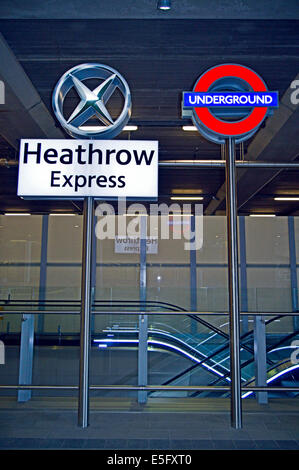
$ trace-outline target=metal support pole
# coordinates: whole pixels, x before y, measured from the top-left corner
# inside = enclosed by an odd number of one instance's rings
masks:
[[[46,293],[47,271],[47,259],[48,239],[48,235],[49,215],[43,215],[42,218],[41,249],[40,269],[39,290],[39,300],[43,302],[46,298]],[[43,333],[44,329],[44,315],[40,314],[38,317],[38,322],[37,329],[38,333]]]
[[[140,313],[139,318],[139,332],[138,355],[138,386],[146,386],[148,379],[148,316]],[[146,298],[146,250],[147,220],[147,216],[141,216],[140,219],[140,302],[145,304]],[[147,403],[147,391],[138,391],[138,403]]]
[[[227,224],[228,267],[229,293],[230,342],[230,360],[231,382],[231,426],[239,430],[242,426],[241,386],[240,361],[240,323],[239,300],[238,271],[238,251],[237,228],[237,220],[235,162],[235,142],[233,138],[228,138],[225,145],[226,155],[226,202]]]
[[[266,351],[266,332],[265,321],[262,316],[256,316],[254,320],[254,346],[255,368],[255,373],[256,381],[255,385],[259,387],[262,386],[262,387],[267,385],[267,374]],[[268,404],[268,396],[267,392],[258,392],[256,393],[258,404]]]
[[[94,219],[94,228],[92,234],[92,259],[91,264],[92,262],[91,270],[92,274],[91,275],[91,287],[92,291],[91,298],[91,304],[93,304],[95,300],[96,290],[96,271],[97,247],[96,228],[96,224],[97,222],[95,216]],[[95,317],[94,313],[91,313],[91,334],[94,334],[96,326],[95,325]]]
[[[247,270],[246,247],[246,239],[245,220],[245,216],[239,216],[239,236],[240,258],[240,272],[241,294],[241,311],[244,312],[248,311],[248,303],[247,280]],[[248,333],[248,317],[243,315],[242,322],[242,334]]]
[[[94,227],[93,220],[94,217],[93,210],[94,201],[92,197],[86,197],[84,200],[83,223],[83,238],[82,261],[81,294],[81,311],[80,334],[80,358],[79,381],[78,421],[78,425],[85,429],[89,423],[89,367],[90,345],[90,324],[91,302],[92,248],[92,232]]]
[[[288,217],[288,225],[289,247],[290,274],[291,283],[292,301],[292,308],[294,312],[298,312],[298,291],[297,276],[296,253],[295,233],[294,224],[294,217]],[[299,329],[299,315],[297,318],[296,315],[293,319],[293,326],[295,332]]]
[[[196,249],[191,248],[190,251],[190,309],[197,312],[197,277],[196,254]],[[195,239],[195,229],[196,231],[195,215],[191,215],[191,224],[190,229],[193,234],[194,232],[194,241]],[[190,333],[193,335],[197,335],[197,322],[191,319],[191,329]],[[194,242],[190,239],[190,243]]]
[[[20,355],[19,364],[19,385],[32,385],[33,362],[34,340],[34,314],[23,314],[22,318],[21,333]],[[30,390],[18,390],[18,402],[25,402],[31,399],[32,391]]]

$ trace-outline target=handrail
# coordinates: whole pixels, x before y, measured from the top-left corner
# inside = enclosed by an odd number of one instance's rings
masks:
[[[170,307],[177,309],[181,309],[174,312],[181,314],[182,313],[188,316],[204,326],[205,327],[213,331],[223,337],[228,341],[229,339],[229,335],[225,333],[220,329],[199,317],[197,312],[189,312],[184,309],[177,306],[173,304],[170,304],[165,302],[153,301],[157,306],[164,308],[164,305]],[[105,314],[109,315],[114,314],[118,314],[118,312],[102,312],[92,311],[91,314]],[[151,301],[140,302],[135,300],[133,303],[137,303],[136,306],[151,304]],[[241,345],[246,350],[251,353],[253,352],[251,348],[244,344]],[[154,313],[145,311],[146,314],[162,314],[159,311]],[[128,315],[133,313],[126,312],[122,312],[119,314],[124,314]],[[47,314],[47,311],[43,310],[42,314]],[[109,301],[110,307],[113,302],[115,301]],[[60,313],[55,311],[53,314],[58,314]],[[133,314],[138,314],[140,312],[134,312]],[[129,300],[124,302],[130,302]],[[171,310],[172,314],[173,312],[172,308]],[[27,310],[26,313],[30,313]],[[274,315],[277,317],[280,315]],[[168,310],[166,313],[169,314]],[[67,313],[65,311],[63,314]],[[19,313],[24,313],[23,311]],[[12,311],[9,312],[12,313]],[[203,315],[203,313],[200,314]]]
[[[199,361],[197,365],[201,365],[204,368],[208,368],[210,372],[216,374],[218,377],[218,373],[215,369],[214,371],[215,365],[212,360],[212,366],[208,364],[208,357],[204,356],[206,355],[184,341],[166,332],[157,330],[150,330],[148,336],[148,343],[152,345],[153,347],[157,347],[168,350],[170,349],[175,352],[186,356],[193,361]],[[138,332],[138,330],[127,331],[115,330],[110,330],[117,336],[113,338],[113,342],[117,344],[121,341],[126,344],[132,341],[137,341],[130,339],[120,339],[124,334],[128,335],[132,334],[136,335]],[[105,336],[99,340],[100,335],[94,335],[98,337],[98,338],[93,340],[95,342],[109,342],[110,339]],[[220,373],[224,376],[227,370],[228,369],[219,364],[219,369],[225,371]],[[160,342],[150,338],[164,339],[165,342]]]
[[[90,386],[90,390],[134,390],[157,391],[161,390],[184,391],[191,391],[199,393],[203,391],[230,391],[230,386],[218,386],[214,385],[202,386],[185,386],[181,387],[164,385],[160,386],[131,386],[123,385],[124,386],[111,385],[101,386],[95,385]],[[0,389],[35,390],[33,389],[78,390],[78,386],[62,386],[58,385],[54,386],[47,386],[30,385],[26,386],[22,385],[0,385]],[[182,314],[190,316],[192,319],[194,315],[222,315],[228,315],[228,312],[191,312],[181,309],[183,310],[167,311],[166,312],[154,311],[146,312],[146,314],[153,315],[173,315]],[[25,313],[40,314],[38,313],[47,314],[79,314],[79,311],[48,311],[44,310],[24,311],[1,310],[3,314],[21,314]],[[242,387],[242,391],[299,391],[299,387]],[[269,316],[273,316],[277,318],[277,316],[298,316],[299,312],[283,312],[279,313],[267,312],[240,312],[241,315],[252,316],[258,315]],[[117,315],[135,315],[139,313],[138,311],[129,312],[125,311],[110,311],[106,312],[93,310],[92,312],[96,315],[102,314]],[[228,375],[225,375],[214,382],[215,383],[228,377]],[[244,337],[253,333],[249,332],[244,335]],[[240,366],[245,368],[245,362]],[[271,319],[268,322],[275,320]]]
[[[267,369],[267,373],[271,372],[274,369],[281,366],[282,365],[289,362],[289,359],[287,359],[280,361],[281,362],[272,365]],[[217,383],[226,378],[229,377],[229,374],[225,374],[225,376],[217,379],[210,384],[213,386],[217,384]],[[241,370],[244,366],[245,367],[253,362],[254,362],[254,358],[250,359],[248,359],[248,360],[241,364]],[[253,378],[245,382],[245,384],[249,384],[255,381]],[[274,349],[276,346],[278,345],[274,345]],[[295,333],[298,334],[298,331]],[[197,392],[195,396],[198,394]],[[198,364],[194,365],[197,366],[197,365]]]
[[[118,315],[122,316],[129,315],[137,315],[141,313],[148,315],[191,315],[214,316],[228,316],[230,312],[219,312],[207,311],[203,312],[199,311],[183,311],[185,310],[177,311],[145,311],[147,312],[137,310],[135,311],[116,311],[110,310],[106,311],[92,310],[91,313],[97,315]],[[80,310],[75,311],[43,310],[28,310],[23,309],[21,310],[1,310],[1,314],[24,314],[22,313],[31,314],[41,314],[48,315],[55,314],[55,315],[59,314],[63,315],[67,314],[72,315],[76,315],[80,314]],[[278,316],[282,317],[287,316],[299,316],[299,312],[251,312],[245,311],[240,313],[241,316]]]
[[[177,380],[198,367],[200,367],[202,363],[212,358],[229,347],[227,344],[223,345],[206,358],[200,362],[189,367],[172,378],[165,381],[163,385],[166,385],[176,380]],[[299,333],[299,330],[296,331],[289,335],[288,335],[267,349],[266,352],[271,352],[271,350],[284,342],[288,339],[291,339]],[[244,362],[240,365],[241,369],[254,362],[254,357]],[[224,377],[219,378],[215,381],[211,383],[213,385],[226,378],[229,377],[229,373],[224,375]],[[268,370],[269,371],[278,366],[272,361],[267,360],[268,364],[270,361],[270,366]],[[241,339],[248,335],[253,333],[253,331],[247,333],[239,338]]]
[[[151,300],[142,301],[138,300],[108,300],[103,299],[99,300],[93,300],[93,306],[96,306],[98,304],[103,304],[99,306],[106,306],[113,307],[114,305],[123,304],[127,306],[131,304],[137,307],[141,306],[143,308],[150,305],[158,306],[163,308],[170,307],[178,311],[182,311],[182,308],[174,304],[168,302]],[[52,305],[52,306],[57,304],[59,306],[64,303],[77,305],[81,305],[81,300],[32,300],[20,299],[16,300],[0,299],[0,306],[2,302],[2,304],[6,306],[10,304],[17,306],[35,305],[39,305],[43,306],[48,303]]]
[[[232,390],[230,386],[168,386],[150,385],[144,386],[122,385],[89,385],[89,391],[105,390],[136,391],[215,391],[224,392]],[[0,390],[72,390],[76,391],[80,388],[75,385],[0,385]],[[269,392],[274,391],[280,392],[283,391],[287,392],[294,391],[299,392],[299,387],[284,387],[262,386],[248,386],[240,388],[242,392],[252,391],[256,392],[263,391]]]

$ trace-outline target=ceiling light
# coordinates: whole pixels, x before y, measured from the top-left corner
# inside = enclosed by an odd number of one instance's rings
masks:
[[[157,7],[158,9],[163,10],[170,10],[171,6],[171,0],[158,0]]]
[[[198,131],[197,127],[195,126],[188,125],[184,125],[183,127],[182,125],[182,130],[187,131]]]
[[[126,217],[139,217],[144,216],[142,217],[146,216],[147,218],[148,214],[146,213],[125,213],[121,214],[118,214]]]
[[[53,216],[74,216],[77,214],[71,213],[51,213],[48,215]]]
[[[85,125],[87,126],[80,126],[79,129],[81,130],[94,132],[101,131],[106,126],[91,126]],[[138,126],[136,125],[128,125],[123,128],[123,131],[136,131],[138,130]]]
[[[4,213],[4,215],[9,216],[29,216],[32,214],[28,213]]]
[[[172,189],[171,192],[174,195],[182,195],[180,196],[187,195],[202,195],[203,192],[202,189]]]
[[[250,217],[276,217],[276,215],[274,214],[249,214]]]
[[[274,200],[281,201],[299,201],[299,197],[274,197]]]
[[[138,126],[136,125],[128,125],[124,127],[123,130],[124,131],[136,131],[138,130]]]
[[[193,215],[192,213],[173,213],[175,214],[168,213],[170,214],[166,216],[169,217],[189,217]]]
[[[171,196],[170,200],[202,200],[205,199],[201,196]]]

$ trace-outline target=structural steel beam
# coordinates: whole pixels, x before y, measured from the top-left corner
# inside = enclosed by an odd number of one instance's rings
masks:
[[[5,88],[5,104],[1,105],[0,122],[0,133],[10,145],[16,149],[19,149],[19,139],[24,138],[64,138],[62,131],[56,127],[55,121],[42,101],[40,96],[0,32],[0,79],[4,82]]]

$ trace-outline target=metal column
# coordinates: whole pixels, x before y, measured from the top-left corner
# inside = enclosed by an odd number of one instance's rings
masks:
[[[240,267],[241,301],[241,312],[248,312],[248,303],[247,280],[247,270],[246,247],[246,239],[245,220],[245,216],[239,216],[239,236],[240,258]],[[243,315],[241,324],[242,328],[242,334],[248,333],[248,316]]]
[[[240,322],[239,299],[238,272],[238,250],[237,227],[237,220],[235,162],[235,142],[233,138],[228,138],[225,145],[226,157],[226,202],[227,224],[228,267],[229,295],[230,342],[231,402],[231,426],[239,430],[242,426],[241,386],[240,361]]]
[[[47,271],[47,261],[48,239],[48,235],[49,215],[42,215],[42,223],[41,246],[41,251],[40,268],[39,291],[39,300],[42,301],[46,299],[46,293]],[[38,317],[38,322],[37,329],[38,333],[43,333],[44,327],[44,314],[39,314]],[[41,310],[44,308],[40,306]]]
[[[197,277],[196,254],[196,249],[191,248],[190,251],[190,311],[197,311]],[[191,215],[191,225],[190,227],[191,233],[194,233],[194,238],[191,240],[190,238],[190,245],[194,241],[196,237],[195,233],[196,227],[195,219],[196,215]],[[191,319],[191,332],[192,336],[197,334],[197,322]]]
[[[97,255],[97,246],[96,229],[97,220],[94,216],[94,221],[93,223],[94,227],[92,235],[92,258],[91,273],[92,271],[91,278],[91,304],[93,304],[95,299],[96,289],[96,285]],[[91,316],[91,334],[95,334],[95,316],[93,313]]]
[[[139,318],[139,332],[138,355],[138,385],[143,386],[147,386],[148,376],[148,316],[140,313]],[[146,246],[147,224],[147,216],[141,216],[140,219],[140,300],[141,304],[145,304],[146,298]],[[143,391],[138,391],[138,403],[146,403],[147,399],[147,392]],[[141,310],[145,310],[145,305]]]
[[[255,368],[256,386],[267,386],[267,374],[266,351],[266,330],[265,321],[262,316],[256,316],[254,320],[254,346]],[[256,393],[258,404],[268,404],[268,396],[267,392],[258,392]]]
[[[32,385],[33,362],[34,342],[34,314],[23,314],[22,318],[21,333],[20,355],[19,364],[19,385]],[[30,390],[18,390],[18,402],[25,402],[31,399],[32,391]]]
[[[298,291],[297,276],[296,253],[295,233],[294,226],[294,217],[288,217],[288,226],[289,246],[289,250],[290,272],[291,280],[292,302],[292,308],[294,312],[298,311]],[[293,319],[293,323],[294,331],[297,331],[299,328],[299,317],[294,316]]]
[[[85,429],[89,423],[89,367],[90,345],[90,324],[91,302],[91,288],[92,266],[92,234],[94,227],[93,221],[94,219],[94,201],[92,197],[86,197],[84,200],[83,225],[83,238],[82,261],[81,294],[81,310],[80,333],[80,358],[79,381],[78,421],[78,425]]]

